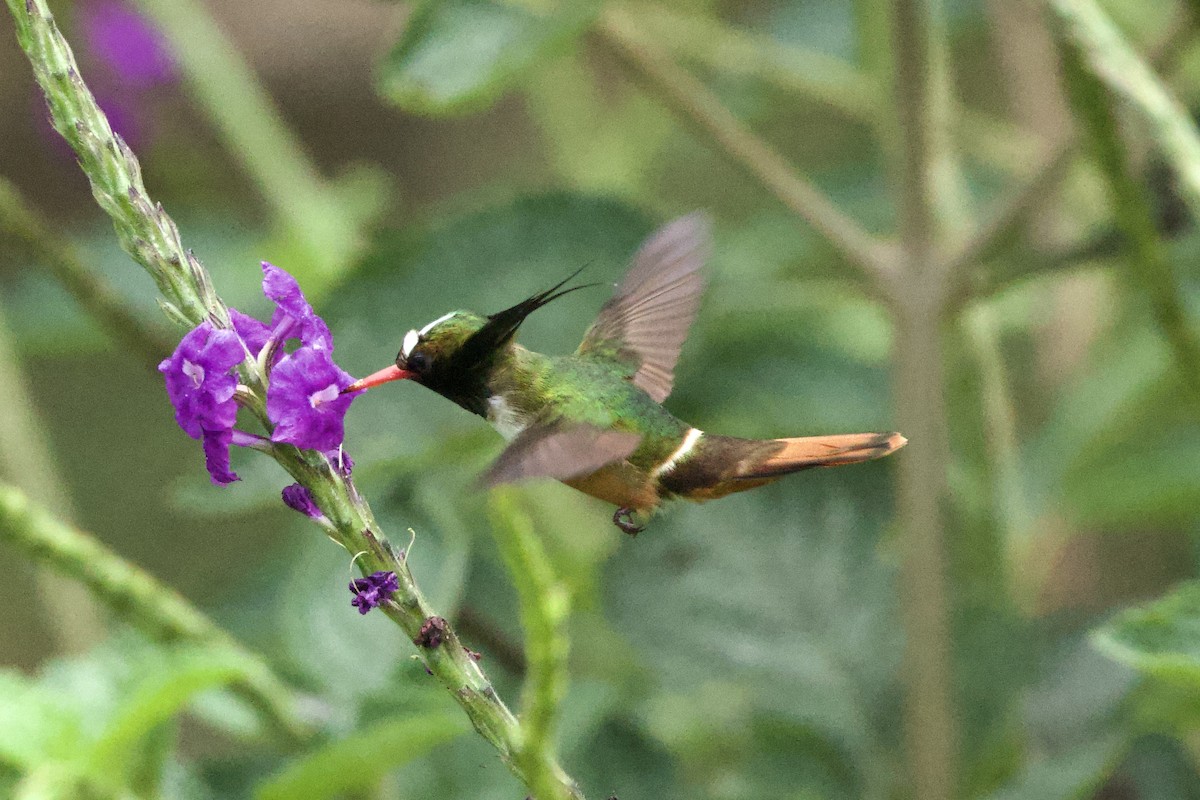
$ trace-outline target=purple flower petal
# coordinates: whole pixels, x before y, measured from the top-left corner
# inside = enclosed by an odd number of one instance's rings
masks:
[[[145,88],[173,80],[175,75],[174,62],[163,35],[138,13],[124,4],[113,0],[91,0],[82,4],[79,13],[84,36],[91,51],[110,66],[118,78],[129,87]]]
[[[275,427],[272,441],[289,443],[301,448],[325,451],[335,450],[342,442],[344,435],[343,419],[356,393],[341,395],[340,390],[351,384],[354,379],[334,363],[328,350],[302,348],[294,353],[284,357],[272,371],[267,398],[267,415]]]
[[[296,280],[284,270],[265,261],[262,263],[264,294],[278,306],[271,322],[271,328],[277,331],[282,323],[290,321],[285,338],[298,337],[304,346],[324,350],[333,350],[332,336],[326,324],[315,312],[304,296]]]
[[[245,344],[250,353],[257,357],[267,342],[270,335],[270,328],[260,321],[233,308],[229,308],[230,316],[234,330]]]
[[[282,500],[288,507],[315,519],[324,516],[316,504],[307,488],[299,484],[292,484],[282,489]]]
[[[204,431],[230,430],[236,420],[237,406],[233,398],[238,380],[229,371],[243,360],[245,354],[237,335],[232,331],[216,329],[205,321],[184,337],[172,355],[160,363],[159,371],[163,373],[169,398],[175,409],[177,423],[192,438],[199,439]]]
[[[206,467],[210,475],[212,483],[216,485],[225,485],[241,479],[231,470],[230,459],[230,447],[232,439],[232,430],[227,428],[219,430],[204,430],[203,435],[203,448],[205,455]]]

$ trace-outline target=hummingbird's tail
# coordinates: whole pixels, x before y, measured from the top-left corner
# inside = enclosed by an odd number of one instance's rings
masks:
[[[753,480],[771,478],[810,468],[834,466],[857,463],[875,459],[891,454],[906,444],[907,440],[900,433],[862,433],[776,439],[772,443],[779,446],[757,459],[745,459],[740,463],[735,480]]]
[[[663,469],[659,478],[659,495],[681,497],[695,501],[705,501],[767,484],[784,475],[811,468],[858,463],[883,457],[903,447],[907,440],[898,433],[862,433],[759,440],[704,434],[696,439],[692,452],[668,469]]]

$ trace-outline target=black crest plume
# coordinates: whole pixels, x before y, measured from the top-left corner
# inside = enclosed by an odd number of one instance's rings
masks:
[[[595,283],[561,288],[585,270],[586,264],[555,285],[508,308],[488,316],[488,321],[481,329],[470,336],[463,345],[458,355],[461,366],[472,366],[484,361],[501,346],[512,339],[521,325],[529,314],[555,300],[575,291],[600,285]]]

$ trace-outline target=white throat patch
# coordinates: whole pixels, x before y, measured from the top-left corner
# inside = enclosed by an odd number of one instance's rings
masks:
[[[526,421],[520,418],[516,411],[507,402],[502,395],[492,395],[488,399],[487,419],[501,436],[507,441],[511,441],[527,427]]]

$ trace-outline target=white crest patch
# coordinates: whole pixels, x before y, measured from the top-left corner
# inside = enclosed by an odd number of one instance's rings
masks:
[[[691,428],[680,445],[663,464],[658,467],[654,472],[655,477],[670,472],[692,449],[703,434],[702,430]]]
[[[422,336],[426,335],[432,328],[454,316],[456,312],[452,311],[432,321],[419,330],[419,335]]]
[[[503,396],[493,395],[488,398],[488,406],[487,419],[501,436],[507,441],[511,441],[527,427],[526,423],[508,403]]]
[[[411,330],[406,333],[402,343],[402,353],[407,359],[418,342],[420,334],[415,330]]]

